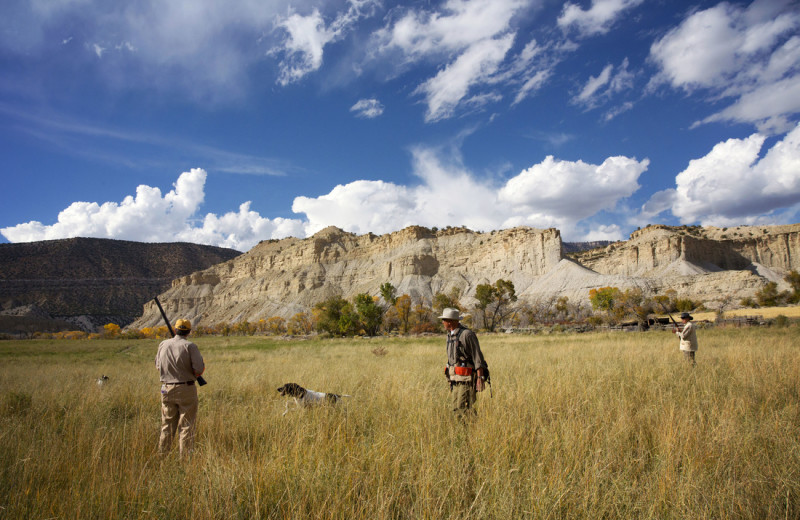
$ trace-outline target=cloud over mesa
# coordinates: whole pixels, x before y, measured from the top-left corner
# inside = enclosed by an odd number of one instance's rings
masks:
[[[413,224],[429,227],[465,226],[480,232],[518,226],[560,229],[565,241],[623,239],[621,227],[598,220],[600,213],[618,220],[647,225],[668,212],[685,224],[722,225],[789,223],[796,220],[800,206],[800,125],[764,152],[767,137],[761,134],[717,143],[705,156],[690,161],[686,168],[675,175],[675,188],[656,192],[635,214],[628,210],[628,199],[638,191],[640,177],[650,166],[650,160],[618,156],[609,157],[599,164],[563,160],[550,156],[506,179],[475,174],[465,167],[459,154],[422,146],[412,149],[412,163],[416,182],[405,185],[378,180],[359,180],[335,186],[329,193],[317,197],[295,196],[292,208],[295,218],[265,218],[251,208],[251,202],[242,202],[235,212],[201,215],[207,172],[198,168],[181,174],[170,191],[163,193],[159,188],[142,185],[120,202],[74,202],[59,213],[56,223],[28,222],[0,229],[9,242],[21,242],[85,236],[152,242],[186,241],[227,247],[246,251],[262,240],[292,236],[307,237],[330,225],[355,233],[389,233]]]
[[[618,203],[638,189],[637,178],[647,169],[648,161],[612,156],[599,165],[558,160],[550,157],[500,184],[481,179],[463,167],[459,158],[446,157],[437,150],[421,147],[412,151],[417,184],[409,187],[383,181],[359,180],[335,187],[327,194],[317,197],[296,196],[292,208],[294,213],[306,217],[267,219],[251,209],[251,202],[243,202],[237,210],[220,215],[200,215],[207,173],[199,168],[181,174],[171,191],[163,195],[160,189],[143,185],[120,203],[75,202],[59,213],[56,223],[48,225],[33,221],[0,230],[11,243],[81,236],[123,239],[147,242],[190,241],[247,251],[261,240],[290,236],[305,237],[331,225],[356,233],[389,233],[414,224],[429,227],[464,226],[481,231],[524,225],[539,228],[558,227],[565,236],[579,239],[586,233],[599,233],[581,222],[601,210],[611,211]]]
[[[642,208],[642,221],[646,221],[668,210],[684,224],[699,222],[703,225],[726,226],[745,224],[755,224],[786,223],[795,221],[800,207],[800,126],[797,126],[760,157],[766,137],[760,134],[754,134],[744,139],[731,139],[718,143],[706,156],[690,161],[688,167],[676,176],[676,188],[657,192]]]

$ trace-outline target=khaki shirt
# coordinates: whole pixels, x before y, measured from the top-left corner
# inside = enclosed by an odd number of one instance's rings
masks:
[[[182,336],[178,335],[164,341],[159,345],[155,360],[156,367],[160,373],[160,379],[162,383],[179,383],[193,381],[202,374],[205,368],[204,362],[197,346]]]
[[[680,351],[698,351],[698,343],[695,330],[691,322],[687,322],[684,326],[683,329],[676,332],[680,339]]]

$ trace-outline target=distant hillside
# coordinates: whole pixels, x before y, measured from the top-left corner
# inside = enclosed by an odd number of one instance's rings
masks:
[[[79,328],[86,329],[112,321],[121,325],[127,324],[141,314],[142,304],[169,288],[172,280],[232,259],[242,254],[236,250],[186,243],[144,243],[105,239],[73,238],[66,239],[14,244],[0,244],[0,311],[7,317],[2,320],[3,329],[8,332],[8,315],[31,319],[30,313],[38,313],[37,320],[43,319],[42,315],[71,321]],[[32,306],[33,311],[28,312],[26,306]],[[26,312],[13,312],[21,308]]]
[[[604,248],[613,243],[612,241],[604,241],[574,242],[563,242],[563,249],[565,254],[576,253],[600,248]]]

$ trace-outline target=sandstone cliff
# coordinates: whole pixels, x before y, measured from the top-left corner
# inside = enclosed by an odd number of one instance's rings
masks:
[[[170,316],[185,316],[200,323],[252,321],[275,315],[288,317],[334,295],[341,295],[347,298],[362,292],[377,295],[381,283],[390,282],[397,288],[398,293],[429,301],[436,292],[448,292],[455,287],[468,296],[473,294],[478,283],[492,283],[499,278],[512,279],[518,292],[524,291],[539,276],[553,269],[562,258],[560,232],[554,229],[542,230],[519,228],[488,233],[476,233],[463,228],[450,228],[436,232],[422,227],[410,227],[395,233],[379,236],[370,234],[358,236],[330,227],[305,240],[292,238],[261,243],[241,257],[174,281],[171,289],[160,297]],[[146,305],[144,316],[132,326],[140,327],[156,325],[160,319],[156,308]]]
[[[800,268],[800,225],[767,227],[712,228],[652,226],[634,232],[629,240],[590,251],[565,255],[558,229],[517,228],[483,234],[458,227],[435,231],[416,226],[382,236],[369,234],[358,236],[330,227],[305,240],[293,238],[263,242],[238,258],[174,280],[170,289],[160,296],[170,317],[184,316],[200,324],[257,320],[277,315],[287,318],[337,294],[348,299],[360,292],[378,296],[380,284],[391,282],[400,294],[409,294],[413,299],[430,301],[436,292],[448,292],[455,287],[462,292],[462,303],[472,303],[476,285],[504,278],[512,281],[521,300],[532,301],[566,295],[572,301],[588,301],[589,289],[606,286],[638,287],[651,294],[675,288],[680,296],[706,302],[751,296],[769,280],[779,281],[788,270]],[[136,327],[159,325],[161,317],[153,304],[145,304],[143,316],[131,326]]]

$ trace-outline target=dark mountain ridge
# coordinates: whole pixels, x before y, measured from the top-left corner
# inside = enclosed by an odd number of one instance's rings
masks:
[[[140,315],[143,304],[168,288],[174,279],[237,257],[242,253],[231,249],[187,243],[146,243],[107,239],[85,238],[71,238],[18,244],[0,244],[0,310],[6,317],[2,322],[3,332],[11,332],[9,322],[22,323],[29,313],[38,313],[37,322],[41,323],[44,314],[58,320],[72,322],[76,329],[93,329],[111,321],[123,327]],[[13,311],[30,305],[30,312]]]

